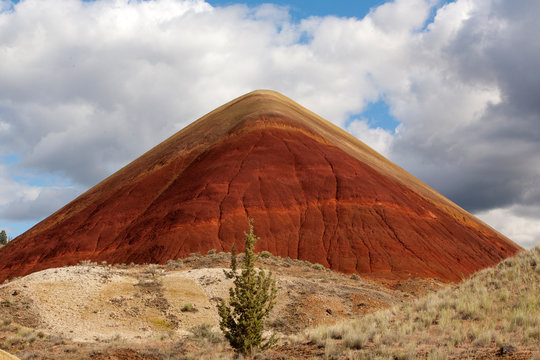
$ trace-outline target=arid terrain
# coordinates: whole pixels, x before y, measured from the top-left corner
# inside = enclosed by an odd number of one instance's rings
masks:
[[[539,269],[538,248],[498,264],[523,249],[346,132],[277,92],[261,90],[246,94],[205,115],[92,188],[0,249],[0,347],[24,359],[227,359],[235,356],[219,331],[216,304],[227,298],[232,282],[224,274],[232,247],[243,251],[242,236],[252,220],[260,240],[254,245],[261,265],[274,272],[279,296],[267,324],[268,335],[274,332],[279,339],[277,346],[256,358],[278,359],[449,358],[492,358],[497,353],[516,360],[536,355],[538,349]],[[456,285],[482,269],[487,269],[461,284]]]
[[[416,358],[441,359],[540,359],[540,244],[536,248],[523,252],[512,258],[507,259],[494,267],[482,270],[456,287],[449,287],[392,308],[329,327],[325,326],[309,331],[309,339],[324,348],[326,358],[375,359],[412,359]]]
[[[191,341],[198,331],[212,332],[223,348],[225,344],[218,334],[219,330],[216,303],[222,298],[227,298],[232,281],[226,278],[223,271],[229,264],[229,254],[218,253],[204,256],[194,254],[185,260],[171,261],[166,265],[110,265],[85,262],[76,266],[44,270],[4,284],[0,288],[3,347],[23,358],[105,358],[125,347],[141,353],[142,358],[158,358],[163,353],[173,357],[198,352],[198,342]],[[263,252],[259,262],[274,273],[277,280],[279,294],[277,303],[268,322],[268,329],[278,333],[283,337],[300,333],[309,327],[337,322],[409,301],[420,294],[433,291],[445,286],[438,281],[424,280],[392,282],[393,289],[359,277],[336,273],[317,264],[273,256]],[[178,352],[178,344],[187,342],[191,346]],[[115,355],[128,360],[131,356]]]
[[[412,359],[416,358],[441,359],[540,359],[540,246],[480,272],[459,285],[441,283],[435,280],[387,281],[383,284],[365,278],[337,273],[316,264],[274,256],[266,252],[260,254],[259,264],[272,271],[277,280],[279,294],[277,304],[267,323],[267,329],[278,334],[280,340],[275,348],[255,356],[261,359]],[[169,262],[165,265],[112,265],[84,262],[76,266],[46,270],[7,282],[0,287],[0,348],[25,359],[228,359],[235,355],[219,332],[216,301],[227,296],[231,281],[225,278],[223,271],[229,264],[229,254],[212,252],[207,255],[193,254],[187,259]]]

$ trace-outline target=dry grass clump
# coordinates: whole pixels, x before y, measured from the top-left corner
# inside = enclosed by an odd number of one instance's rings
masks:
[[[98,266],[97,262],[94,262],[90,260],[86,259],[87,260],[83,260],[79,261],[78,265],[82,266],[93,267]]]
[[[36,341],[50,341],[51,337],[44,334],[43,332],[14,323],[11,319],[5,318],[0,321],[0,330],[2,333],[0,336],[0,349],[8,349],[13,348],[24,349],[31,348]]]
[[[174,269],[180,269],[184,267],[185,266],[183,261],[182,259],[172,260],[173,259],[166,261],[166,264],[169,268]]]
[[[159,330],[166,331],[173,331],[177,327],[171,320],[164,318],[154,318],[152,322],[155,328]]]
[[[204,323],[199,325],[195,326],[190,329],[193,339],[199,341],[203,341],[214,344],[222,342],[225,344],[225,340],[220,331],[209,324]]]
[[[350,354],[345,357],[356,359],[384,358],[405,359],[418,357],[434,359],[458,358],[479,351],[495,351],[505,345],[540,354],[540,278],[540,246],[505,260],[495,267],[482,270],[455,288],[447,288],[411,303],[404,304],[398,307],[367,315],[359,319],[327,327],[320,327],[310,331],[307,335],[310,341],[326,349],[326,358],[332,358],[333,354]]]

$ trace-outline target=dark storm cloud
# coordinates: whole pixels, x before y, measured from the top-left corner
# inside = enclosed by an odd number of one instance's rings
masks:
[[[405,160],[413,171],[421,168],[423,163],[429,166],[417,172],[430,184],[468,210],[477,211],[520,203],[539,204],[540,148],[540,75],[538,64],[540,57],[539,26],[540,3],[536,1],[522,2],[483,2],[473,9],[455,36],[441,51],[441,59],[445,67],[445,80],[449,82],[461,82],[464,87],[481,89],[497,88],[499,92],[497,103],[486,102],[486,108],[476,114],[476,119],[449,119],[445,121],[436,118],[424,119],[438,125],[439,129],[430,128],[429,133],[420,130],[411,135],[406,132],[395,144],[395,149],[402,149],[407,156],[415,156],[414,160]],[[446,103],[447,107],[460,106],[460,103]],[[440,112],[449,111],[441,107]],[[431,136],[432,142],[426,142]],[[414,137],[417,141],[410,141]]]

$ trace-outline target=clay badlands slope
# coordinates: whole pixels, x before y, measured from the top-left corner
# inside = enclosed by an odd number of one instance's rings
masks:
[[[436,277],[446,281],[454,281],[518,252],[519,247],[350,135],[284,96],[273,91],[255,91],[232,101],[201,118],[100,183],[13,241],[0,251],[0,280],[48,268],[74,264],[84,259],[114,263],[161,263],[211,249],[230,251],[233,242],[241,249],[248,216],[255,219],[256,231],[260,238],[256,249],[319,263],[339,271],[363,273],[385,278]]]

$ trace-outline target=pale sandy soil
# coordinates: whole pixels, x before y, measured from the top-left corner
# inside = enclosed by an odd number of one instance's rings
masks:
[[[16,358],[15,356],[3,351],[4,350],[0,350],[0,360],[18,360],[17,356]]]
[[[0,330],[0,347],[19,356],[26,353],[49,354],[48,347],[54,345],[53,358],[58,358],[58,354],[73,345],[89,353],[92,348],[112,344],[122,344],[128,348],[132,346],[155,346],[166,339],[174,342],[192,336],[197,326],[208,324],[219,334],[217,304],[223,299],[227,299],[232,280],[226,278],[223,271],[229,261],[228,254],[215,254],[186,260],[184,268],[162,265],[111,266],[107,265],[87,264],[41,271],[0,285],[0,318],[5,325]],[[444,285],[431,281],[419,280],[393,290],[375,283],[313,266],[302,261],[270,257],[261,261],[265,267],[272,270],[278,286],[277,302],[266,327],[280,336],[298,333],[310,326],[327,324],[378,310],[414,298],[418,291],[435,290]],[[64,353],[61,358],[73,359]]]
[[[29,312],[36,314],[39,329],[52,333],[59,334],[74,341],[96,341],[118,337],[127,338],[136,338],[151,337],[162,331],[173,330],[181,334],[194,325],[205,323],[216,325],[218,320],[214,305],[210,301],[211,297],[223,296],[230,283],[224,276],[220,269],[202,269],[168,272],[157,270],[155,275],[142,271],[121,270],[95,266],[75,266],[42,271],[14,281],[0,287],[0,297],[13,301],[30,302]],[[192,303],[193,311],[181,311],[187,305]],[[203,290],[203,283],[214,283]],[[224,283],[221,287],[214,285]]]

